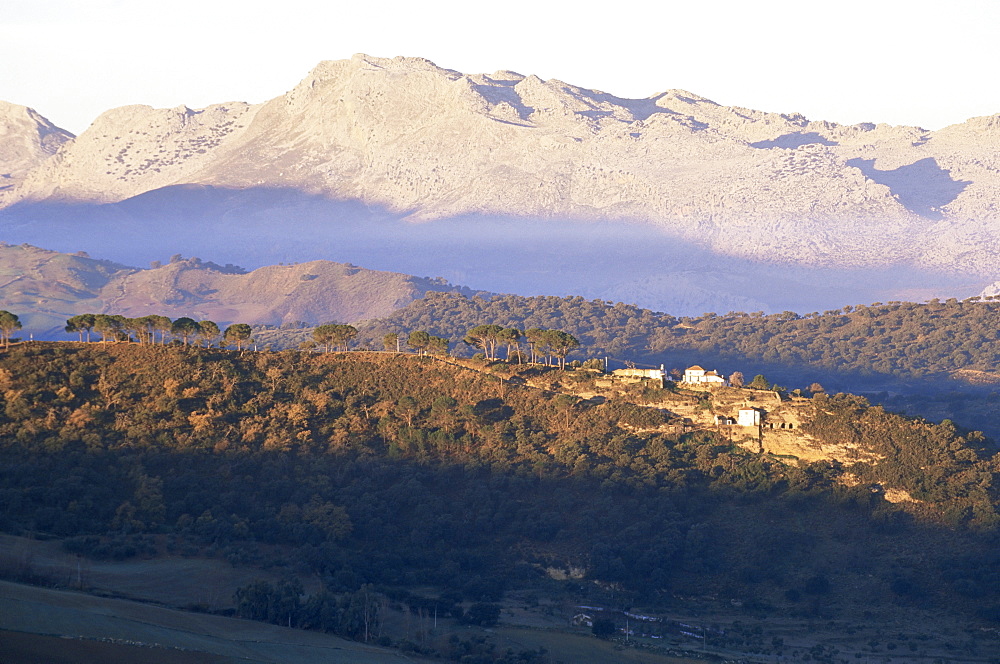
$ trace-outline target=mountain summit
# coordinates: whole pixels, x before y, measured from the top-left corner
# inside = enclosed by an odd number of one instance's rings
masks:
[[[199,228],[249,217],[266,226],[296,210],[283,230],[297,242],[350,252],[336,258],[414,273],[432,271],[491,290],[526,290],[487,276],[478,258],[457,262],[454,238],[521,236],[529,244],[578,241],[588,248],[566,249],[581,258],[605,242],[592,231],[637,236],[624,252],[646,268],[589,280],[580,289],[592,296],[660,298],[671,289],[690,299],[691,273],[712,262],[711,278],[736,270],[745,285],[761,262],[790,269],[863,271],[855,280],[864,293],[871,269],[894,270],[895,294],[928,292],[946,284],[923,277],[938,274],[950,284],[982,285],[997,278],[992,259],[1000,253],[995,221],[1000,190],[1000,116],[977,118],[932,133],[916,127],[863,124],[848,126],[722,105],[686,91],[669,90],[638,100],[507,71],[469,76],[418,58],[355,56],[348,60],[322,62],[289,93],[263,104],[225,103],[198,110],[132,106],[107,111],[85,132],[0,194],[0,205],[18,207],[17,220],[44,225],[48,214],[26,212],[33,206],[115,204],[138,224],[150,224],[127,200],[158,190],[158,215],[175,203],[200,217]],[[438,264],[392,263],[387,254],[344,245],[343,222],[352,222],[351,233],[393,240],[409,255],[425,241],[440,250]],[[774,308],[778,301],[740,286],[717,302]],[[443,241],[408,223],[387,231],[388,220],[418,222],[443,232]],[[196,185],[212,203],[192,203],[190,185]],[[191,245],[176,249],[202,253],[226,249]],[[17,239],[46,244],[37,234]],[[648,258],[651,244],[663,248]],[[535,269],[552,261],[535,260]]]
[[[44,162],[56,152],[63,144],[72,139],[73,135],[57,127],[30,108],[0,101],[0,193],[13,187],[25,173]]]

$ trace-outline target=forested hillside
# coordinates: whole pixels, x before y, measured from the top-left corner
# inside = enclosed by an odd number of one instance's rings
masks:
[[[359,325],[359,342],[377,345],[385,332],[421,330],[459,342],[471,327],[481,324],[492,324],[524,330],[534,328],[567,330],[579,338],[582,344],[581,354],[585,356],[650,357],[654,336],[675,326],[679,321],[672,316],[631,305],[572,297],[500,295],[493,298],[432,293],[399,310],[389,317]]]
[[[630,305],[580,298],[500,296],[491,299],[443,293],[431,293],[390,316],[368,324],[373,338],[385,328],[422,329],[458,340],[470,326],[486,322],[523,329],[533,327],[565,329],[580,338],[585,354],[661,362],[665,360],[682,362],[694,354],[723,362],[771,368],[879,378],[913,379],[950,374],[961,370],[992,372],[1000,359],[1000,301],[976,298],[918,303],[904,302],[851,306],[825,312],[800,315],[793,312],[774,314],[736,312],[679,318]],[[1000,376],[986,376],[980,379],[1000,383]]]
[[[580,602],[614,587],[617,600],[669,606],[676,596],[713,594],[782,613],[829,615],[911,604],[981,619],[1000,619],[996,474],[1000,468],[975,435],[885,412],[851,396],[815,397],[807,432],[821,440],[852,442],[868,462],[803,464],[747,451],[712,432],[664,426],[671,414],[641,406],[656,396],[646,388],[602,402],[572,396],[592,388],[593,373],[495,364],[483,372],[425,357],[387,353],[260,353],[131,344],[73,344],[20,344],[0,356],[0,447],[0,528],[7,532],[62,536],[70,550],[97,556],[149,555],[164,545],[171,551],[206,550],[243,562],[286,562],[296,574],[320,575],[326,594],[302,597],[295,587],[247,589],[236,610],[268,620],[270,601],[292,602],[282,618],[304,627],[351,631],[330,617],[349,595],[372,583],[382,593],[429,591],[440,609],[462,615],[462,602],[491,603],[515,589],[568,593]],[[582,582],[555,582],[551,570],[581,570]],[[909,493],[908,501],[893,503],[885,499],[889,488]],[[541,379],[549,389],[534,389],[519,381]]]

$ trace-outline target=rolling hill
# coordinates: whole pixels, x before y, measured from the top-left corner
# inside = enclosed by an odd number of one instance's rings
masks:
[[[232,265],[222,266],[196,258],[184,259],[177,255],[167,264],[154,263],[149,269],[140,269],[91,258],[84,254],[64,254],[27,245],[1,245],[0,250],[0,307],[18,313],[27,331],[41,338],[62,338],[67,317],[82,313],[111,313],[137,317],[153,313],[174,318],[185,316],[225,323],[238,322],[270,324],[305,321],[315,324],[330,321],[352,321],[386,315],[431,291],[464,291],[439,279],[419,278],[401,274],[368,270],[351,265],[320,261],[289,265],[266,266],[250,272]]]

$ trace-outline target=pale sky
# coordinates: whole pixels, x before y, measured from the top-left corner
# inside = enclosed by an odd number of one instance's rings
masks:
[[[104,110],[128,104],[201,107],[225,101],[261,102],[287,92],[321,60],[345,59],[358,52],[385,57],[400,55],[424,57],[441,66],[472,74],[508,69],[627,97],[646,97],[670,88],[685,89],[720,103],[782,113],[801,112],[809,118],[840,123],[883,122],[935,129],[973,117],[1000,113],[1000,87],[995,83],[1000,57],[1000,0],[835,0],[699,0],[644,2],[417,0],[318,1],[204,0],[0,0],[0,99],[32,107],[58,125],[79,134]]]

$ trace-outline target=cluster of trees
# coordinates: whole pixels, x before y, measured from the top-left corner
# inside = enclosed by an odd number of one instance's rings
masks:
[[[231,324],[223,332],[215,322],[208,320],[199,321],[186,317],[182,317],[175,320],[159,315],[150,315],[134,318],[129,318],[119,315],[86,313],[74,316],[68,319],[65,328],[66,333],[78,335],[80,341],[91,341],[91,332],[100,335],[102,342],[113,341],[128,341],[134,337],[139,343],[154,344],[159,333],[159,344],[165,344],[168,335],[182,341],[186,347],[194,340],[208,348],[214,343],[235,345],[239,351],[252,342],[252,329],[248,324],[240,323]]]
[[[894,302],[853,306],[801,315],[791,312],[772,314],[734,312],[724,315],[706,314],[700,317],[680,318],[669,333],[662,332],[650,342],[650,352],[663,352],[679,347],[703,350],[717,356],[753,358],[756,365],[809,367],[832,373],[908,378],[932,377],[962,369],[992,370],[1000,360],[1000,300],[970,298],[966,300],[932,300],[927,303]]]
[[[470,330],[485,320],[502,328],[520,330],[562,330],[579,340],[580,349],[592,355],[630,356],[635,357],[647,355],[648,337],[663,325],[676,324],[676,318],[630,305],[573,297],[560,298],[547,296],[527,297],[511,295],[488,297],[445,292],[429,292],[422,298],[384,318],[359,325],[359,342],[373,343],[386,334],[399,329],[424,330],[433,335],[457,341],[464,340]]]
[[[346,597],[371,582],[381,589],[431,586],[470,602],[496,602],[508,588],[547,583],[538,571],[553,566],[583,567],[590,579],[616,584],[632,598],[668,598],[673,594],[721,592],[783,606],[785,591],[801,589],[822,571],[837,602],[870,607],[879,600],[851,589],[885,585],[885,603],[898,601],[889,585],[901,574],[924,590],[921,601],[974,608],[1000,605],[996,478],[1000,459],[988,457],[981,439],[953,427],[892,415],[851,397],[817,398],[811,434],[825,442],[853,442],[873,460],[851,465],[786,463],[750,452],[706,432],[665,431],[663,412],[616,400],[600,403],[509,385],[501,392],[495,377],[411,355],[348,353],[332,358],[297,352],[237,354],[207,348],[192,353],[154,344],[36,344],[14,346],[0,357],[0,485],[0,530],[40,532],[75,539],[77,550],[96,553],[113,541],[142,551],[143,538],[165,534],[175,547],[208,547],[235,560],[260,560],[269,545],[282,545],[282,556],[320,579],[337,600],[325,604],[333,626]],[[290,615],[277,608],[289,593],[275,587],[247,592],[245,610],[280,622]],[[891,504],[872,486],[903,487],[923,503]],[[535,364],[511,370],[570,376]],[[900,553],[909,542],[920,549],[908,557]]]
[[[421,355],[429,354],[436,355],[448,355],[450,347],[450,341],[443,337],[434,336],[423,330],[415,330],[408,335],[405,341],[406,345]],[[389,351],[397,351],[401,349],[402,340],[399,333],[392,332],[383,335],[383,347]]]
[[[342,350],[347,350],[352,340],[356,337],[358,333],[357,329],[350,325],[330,323],[317,326],[313,329],[312,336],[315,343],[319,345],[323,346],[325,352],[329,352],[333,349]]]
[[[244,618],[293,627],[299,627],[332,633],[364,642],[374,641],[381,636],[382,618],[385,608],[385,596],[375,592],[371,584],[365,584],[354,592],[336,593],[324,590],[305,598],[302,584],[297,580],[287,580],[276,585],[260,579],[236,590],[234,599],[236,616]]]
[[[565,368],[565,361],[568,354],[580,346],[579,340],[572,335],[561,330],[530,328],[523,332],[516,328],[507,328],[495,324],[477,325],[469,330],[463,339],[464,343],[482,350],[488,360],[496,360],[498,347],[506,347],[506,361],[511,361],[513,352],[517,354],[518,362],[522,360],[521,341],[527,344],[531,363],[537,362],[544,355],[547,359],[547,363],[551,363],[551,358],[556,356],[560,368]]]
[[[559,330],[532,328],[523,331],[514,327],[505,327],[495,324],[480,324],[469,329],[461,338],[462,342],[471,347],[480,350],[489,362],[499,359],[499,349],[505,349],[504,359],[510,362],[516,357],[519,364],[525,360],[523,343],[527,346],[529,362],[535,363],[546,357],[549,365],[553,357],[557,358],[559,368],[565,368],[566,357],[580,346],[579,340],[569,333]],[[425,330],[416,330],[408,334],[405,344],[420,354],[448,355],[451,343],[447,337],[433,335]],[[398,332],[390,332],[383,335],[382,342],[385,350],[399,350],[402,339]]]

